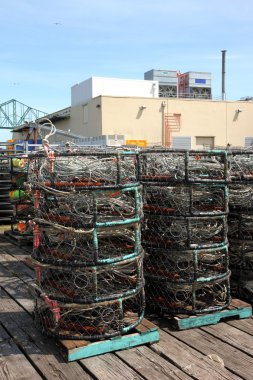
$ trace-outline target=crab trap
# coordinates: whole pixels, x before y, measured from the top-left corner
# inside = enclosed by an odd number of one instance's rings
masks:
[[[11,177],[12,184],[11,188],[9,192],[9,197],[10,201],[13,206],[13,211],[10,223],[11,229],[4,232],[6,238],[15,244],[20,245],[32,245],[32,231],[30,227],[29,221],[33,216],[33,203],[31,195],[25,188],[25,183],[27,180],[28,160],[23,154],[18,156],[10,156],[10,162],[9,169]]]
[[[9,167],[10,169],[11,158],[4,155],[0,157],[0,222],[10,222],[11,218],[13,214],[13,206],[9,198],[9,194],[12,188],[11,177]]]
[[[150,310],[165,314],[174,315],[180,314],[191,315],[215,312],[227,308],[231,302],[230,289],[230,271],[228,265],[227,218],[228,210],[228,188],[227,184],[229,177],[227,152],[223,151],[192,151],[153,150],[140,152],[140,176],[143,187],[143,197],[144,221],[142,225],[142,244],[147,254],[144,261],[144,270],[146,282],[146,292],[147,304]]]
[[[249,150],[233,151],[232,149],[230,157],[231,182],[229,185],[229,204],[230,212],[228,218],[228,231],[229,243],[230,265],[232,273],[231,282],[231,290],[233,295],[252,303],[253,301],[253,181],[253,152]]]
[[[226,150],[194,151],[183,150],[163,149],[151,149],[140,152],[140,178],[142,183],[151,184],[172,183],[223,183],[229,181],[228,158],[228,154]]]
[[[31,223],[34,237],[33,252],[30,261],[35,270],[37,284],[34,290],[35,306],[34,310],[35,322],[43,333],[59,340],[77,340],[89,342],[100,342],[98,353],[111,351],[113,344],[104,342],[115,337],[125,338],[114,345],[120,348],[150,342],[158,339],[157,329],[147,329],[145,337],[136,336],[133,340],[131,335],[143,321],[145,306],[143,267],[143,250],[141,245],[142,193],[138,180],[138,158],[136,153],[127,151],[83,150],[71,150],[31,154],[29,161],[29,182],[30,190],[33,194],[35,216]],[[89,355],[82,347],[82,357]]]

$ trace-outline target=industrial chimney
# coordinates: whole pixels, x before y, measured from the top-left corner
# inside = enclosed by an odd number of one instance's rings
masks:
[[[225,64],[226,54],[226,50],[221,50],[222,54],[222,100],[225,100],[226,99],[225,84]]]

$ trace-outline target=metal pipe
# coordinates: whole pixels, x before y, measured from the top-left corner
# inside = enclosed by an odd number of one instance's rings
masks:
[[[226,61],[225,63],[226,57],[226,50],[221,50],[222,54],[222,100],[225,100],[226,99],[225,84],[225,65]]]

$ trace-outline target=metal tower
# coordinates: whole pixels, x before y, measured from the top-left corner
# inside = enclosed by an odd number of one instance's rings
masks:
[[[35,120],[41,117],[46,115],[46,113],[30,107],[14,99],[5,102],[0,105],[0,129],[12,129],[18,126],[23,124],[25,122],[30,122]]]

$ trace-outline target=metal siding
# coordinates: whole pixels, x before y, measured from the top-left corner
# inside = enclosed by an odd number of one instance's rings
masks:
[[[176,85],[177,83],[177,71],[169,70],[151,70],[145,73],[144,72],[144,76],[145,80],[152,80],[159,81],[159,84]]]
[[[191,136],[180,136],[175,137],[172,137],[172,148],[177,149],[191,149]]]
[[[190,87],[198,87],[211,88],[211,73],[205,72],[187,72],[186,74],[185,72],[186,78],[186,85]]]

